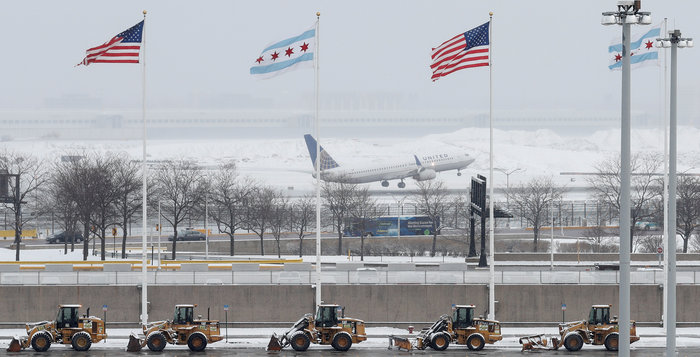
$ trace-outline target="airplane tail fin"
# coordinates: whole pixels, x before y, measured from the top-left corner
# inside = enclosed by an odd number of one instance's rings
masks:
[[[321,155],[320,169],[321,171],[338,167],[341,166],[322,148],[324,147],[319,147],[320,157]],[[307,134],[304,136],[306,143],[314,169],[315,169],[316,159],[316,148],[317,142],[311,135]]]

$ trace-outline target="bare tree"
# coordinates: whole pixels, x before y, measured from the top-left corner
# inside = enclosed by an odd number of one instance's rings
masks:
[[[114,225],[117,220],[117,212],[115,209],[115,203],[119,193],[116,186],[115,177],[115,163],[116,157],[111,155],[105,156],[95,156],[92,165],[93,169],[92,178],[94,184],[94,191],[92,195],[94,209],[91,220],[91,227],[96,236],[100,239],[100,254],[101,260],[105,260],[105,244],[106,234],[108,227]]]
[[[351,196],[351,200],[352,202],[349,208],[349,214],[357,223],[360,230],[360,238],[361,242],[360,247],[360,253],[361,261],[364,261],[365,239],[367,230],[367,225],[370,219],[378,217],[378,205],[376,199],[371,198],[367,185],[354,190]]]
[[[508,195],[511,209],[516,215],[525,219],[533,228],[533,251],[538,252],[538,241],[541,228],[547,221],[547,210],[551,207],[552,203],[560,199],[563,189],[554,187],[551,177],[538,177],[524,183],[510,188]]]
[[[48,179],[48,176],[41,162],[34,157],[20,154],[8,151],[5,151],[0,158],[0,172],[4,172],[13,175],[19,175],[19,181],[12,177],[7,181],[8,196],[12,197],[11,202],[4,204],[5,208],[10,210],[14,216],[13,228],[15,232],[15,254],[16,262],[20,260],[21,239],[23,226],[37,216],[23,215],[21,210],[21,206],[30,200],[37,200],[42,194],[41,189],[46,189],[45,185]]]
[[[434,180],[428,180],[426,181],[417,181],[418,190],[413,199],[419,213],[428,216],[432,223],[433,233],[433,237],[431,251],[431,256],[435,256],[437,236],[441,226],[441,221],[445,216],[450,204],[448,197],[448,193],[442,181]]]
[[[62,162],[57,165],[53,178],[55,188],[55,192],[59,192],[61,197],[66,200],[73,203],[73,207],[75,208],[78,220],[83,226],[83,260],[87,260],[91,228],[92,217],[93,213],[96,209],[96,203],[95,194],[101,182],[100,176],[95,167],[95,155],[73,155],[74,159],[70,161]]]
[[[338,236],[338,245],[337,254],[342,256],[343,252],[342,243],[343,234],[346,218],[349,214],[349,211],[353,202],[353,192],[357,189],[357,185],[344,182],[324,182],[322,188],[321,194],[324,200],[324,206],[329,214],[332,225],[337,232]]]
[[[281,236],[285,227],[287,227],[290,218],[289,209],[289,198],[280,191],[275,191],[273,196],[271,213],[269,221],[270,223],[270,229],[276,242],[278,258],[281,258],[281,249],[280,244]]]
[[[658,195],[659,190],[655,188],[655,175],[662,161],[656,153],[639,153],[632,156],[630,165],[632,174],[631,181],[631,197],[630,228],[630,249],[634,248],[634,236],[636,223],[646,218],[654,216],[654,212],[650,211],[654,197]],[[611,205],[620,214],[620,160],[619,155],[598,162],[595,166],[596,175],[591,177],[588,181],[593,188],[597,199]]]
[[[206,192],[202,189],[207,186],[202,175],[201,168],[196,164],[186,160],[178,160],[164,163],[159,168],[155,170],[154,179],[154,183],[155,199],[161,201],[161,217],[167,221],[173,228],[172,259],[176,259],[177,247],[178,227],[193,211],[203,199]]]
[[[122,228],[121,257],[122,259],[126,258],[126,242],[128,234],[128,224],[131,219],[142,207],[142,194],[143,184],[139,164],[124,157],[116,157],[114,160],[114,168],[113,173],[114,187],[116,191],[113,205],[118,219],[116,224]]]
[[[274,203],[277,193],[274,189],[268,186],[262,186],[253,193],[249,211],[246,218],[247,227],[259,237],[260,241],[260,249],[261,255],[265,256],[264,247],[264,233],[271,228],[272,223],[271,221],[274,214]]]
[[[237,174],[235,163],[231,161],[221,165],[217,173],[213,174],[209,198],[210,205],[209,214],[216,224],[219,232],[227,234],[229,238],[229,246],[230,256],[235,256],[235,234],[236,230],[244,228],[245,222],[245,213],[248,208],[248,204],[252,202],[252,195],[258,188],[259,184],[249,178],[239,178]]]
[[[677,205],[676,209],[677,225],[676,230],[683,240],[683,253],[687,253],[689,241],[700,220],[700,178],[689,176],[680,176],[678,180],[677,191]]]
[[[611,247],[606,243],[610,234],[602,227],[598,223],[598,225],[587,228],[582,234],[582,238],[587,241],[593,247],[592,251],[596,253],[609,252],[611,251]]]
[[[315,198],[308,195],[306,195],[291,204],[291,209],[290,226],[292,230],[296,232],[299,240],[299,256],[303,256],[303,239],[308,231],[316,226],[316,209]]]
[[[78,232],[78,216],[75,202],[69,198],[64,193],[57,190],[55,184],[51,184],[49,187],[49,191],[47,201],[52,208],[52,212],[54,212],[58,224],[71,238],[70,242],[71,252],[75,251],[75,232]],[[67,254],[69,241],[64,238],[64,254]]]

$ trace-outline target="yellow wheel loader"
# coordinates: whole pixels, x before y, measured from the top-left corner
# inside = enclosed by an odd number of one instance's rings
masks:
[[[194,308],[198,305],[176,305],[173,320],[159,321],[150,323],[142,327],[145,338],[141,339],[132,332],[127,349],[128,352],[139,352],[144,346],[148,346],[149,350],[156,352],[162,351],[168,343],[178,345],[187,345],[191,351],[198,352],[203,351],[208,344],[222,340],[223,338],[220,334],[219,321],[209,319],[203,320],[199,315],[197,320],[193,318]]]
[[[448,315],[443,315],[430,327],[422,330],[413,342],[407,338],[393,335],[389,336],[389,349],[395,347],[401,350],[409,351],[413,349],[418,349],[422,350],[428,347],[440,351],[445,350],[452,343],[460,345],[466,345],[471,350],[478,351],[484,348],[485,344],[492,344],[502,339],[500,324],[498,321],[484,319],[479,317],[475,317],[475,305],[453,305],[452,310],[452,316]]]
[[[283,348],[290,345],[296,351],[303,351],[307,350],[311,343],[326,345],[330,345],[335,349],[339,351],[345,351],[349,350],[353,343],[358,343],[366,340],[365,326],[362,320],[344,317],[344,307],[332,304],[324,304],[319,306],[315,317],[311,314],[306,314],[292,326],[292,328],[280,336],[273,334],[269,343],[267,349],[273,351],[279,351]]]
[[[584,344],[603,345],[610,351],[617,351],[619,343],[619,329],[617,317],[610,315],[610,310],[612,305],[592,305],[589,315],[588,320],[577,321],[559,324],[559,337],[551,337],[551,346],[547,346],[547,340],[545,335],[524,336],[518,340],[522,345],[522,351],[534,349],[549,349],[556,350],[563,346],[569,351],[573,352],[578,351],[582,348]],[[631,321],[630,332],[630,343],[637,342],[640,338],[636,333],[636,325],[634,321]]]
[[[85,351],[89,350],[92,344],[107,338],[104,320],[97,317],[89,316],[89,307],[85,315],[79,317],[79,310],[83,305],[60,305],[56,319],[53,321],[46,321],[26,324],[27,337],[21,337],[16,336],[11,342],[7,350],[9,352],[18,352],[30,346],[37,352],[44,352],[48,350],[52,343],[71,345],[74,350],[79,351]]]

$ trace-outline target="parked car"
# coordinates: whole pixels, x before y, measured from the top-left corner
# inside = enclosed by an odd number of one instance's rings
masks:
[[[76,232],[66,232],[64,231],[50,235],[46,238],[46,242],[50,244],[60,243],[64,243],[64,241],[71,242],[72,238],[76,244],[83,241],[82,233]]]
[[[192,241],[203,240],[207,239],[205,234],[195,230],[193,230],[187,229],[189,230],[185,230],[178,232],[177,240],[180,241],[185,241],[189,240]],[[168,241],[173,241],[174,236],[172,235],[168,237]]]

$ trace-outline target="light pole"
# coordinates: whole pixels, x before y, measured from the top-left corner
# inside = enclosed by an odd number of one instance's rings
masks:
[[[511,170],[507,170],[502,168],[494,168],[494,170],[501,172],[506,175],[506,207],[510,214],[509,199],[509,176],[514,173],[521,171],[525,171],[527,169],[517,168]],[[507,222],[507,226],[510,227],[510,217],[508,217]]]
[[[397,202],[397,238],[400,242],[401,236],[401,231],[400,233],[401,227],[401,217],[403,214],[403,207],[405,199],[409,196],[405,196],[398,200],[394,198]]]
[[[162,270],[161,269],[161,257],[162,259],[161,252],[161,238],[162,226],[162,222],[161,217],[162,219],[161,210],[161,202],[159,199],[158,204],[158,250],[159,254],[158,263],[158,271]]]
[[[668,191],[669,195],[668,204],[668,213],[666,225],[668,241],[667,246],[667,275],[665,292],[667,301],[664,319],[666,331],[666,356],[674,356],[676,347],[676,227],[677,154],[677,47],[693,47],[693,38],[681,38],[681,30],[669,31],[669,37],[657,39],[656,47],[671,48],[670,107],[669,140]]]
[[[205,237],[205,260],[208,260],[209,253],[208,240],[209,236],[208,227],[208,203],[205,197],[205,215],[204,219],[205,219],[204,223]]]
[[[649,12],[641,12],[641,0],[625,0],[617,2],[617,11],[603,12],[601,23],[605,25],[622,25],[622,73],[621,108],[621,151],[620,156],[621,160],[620,175],[620,253],[619,262],[620,281],[619,296],[619,356],[630,357],[630,252],[631,244],[630,217],[631,201],[630,197],[631,175],[631,147],[630,112],[631,108],[630,101],[631,74],[630,61],[630,30],[632,24],[650,25],[652,20]]]

